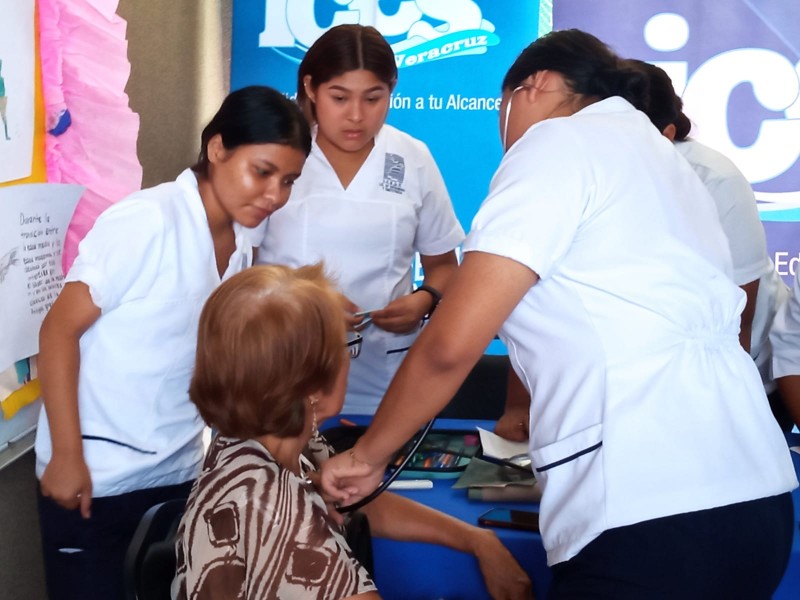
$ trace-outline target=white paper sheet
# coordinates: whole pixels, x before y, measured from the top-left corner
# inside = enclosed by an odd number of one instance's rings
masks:
[[[480,435],[481,445],[484,455],[500,459],[509,459],[524,454],[526,455],[528,451],[528,446],[527,442],[515,442],[507,440],[487,430],[481,428],[477,428]]]
[[[63,286],[61,259],[64,238],[72,215],[83,188],[77,185],[49,184],[28,184],[0,188],[0,316],[0,370],[6,369],[16,361],[38,353],[38,332],[44,316]]]

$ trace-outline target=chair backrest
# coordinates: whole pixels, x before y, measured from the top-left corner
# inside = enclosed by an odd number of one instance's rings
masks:
[[[167,501],[153,506],[144,514],[135,532],[127,551],[124,566],[124,576],[126,600],[171,600],[170,590],[176,569],[175,543],[178,526],[185,509],[186,500],[181,499]]]
[[[500,418],[504,411],[506,397],[508,373],[510,368],[510,362],[507,355],[483,355],[469,374],[451,401],[438,416],[442,418],[465,419],[495,420]]]
[[[374,560],[371,531],[367,517],[363,512],[355,511],[350,513],[345,526],[345,538],[350,548],[353,555],[367,571],[371,578],[375,579]]]

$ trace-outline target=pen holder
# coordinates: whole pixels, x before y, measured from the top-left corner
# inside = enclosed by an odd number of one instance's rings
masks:
[[[458,478],[471,460],[480,451],[480,438],[474,430],[465,430],[443,429],[430,432],[408,462],[398,478]],[[365,426],[339,426],[325,429],[322,433],[337,453],[350,449],[365,430]],[[390,462],[389,467],[394,468],[401,463],[415,443],[416,438],[412,438],[395,456]]]
[[[478,453],[480,446],[479,438],[474,431],[456,430],[437,430],[428,434],[422,444],[413,455],[406,466],[400,474],[399,478],[414,478],[418,477],[433,478],[458,478],[474,456]],[[390,464],[391,468],[399,465],[413,446],[415,440],[411,439],[396,455],[394,459]]]

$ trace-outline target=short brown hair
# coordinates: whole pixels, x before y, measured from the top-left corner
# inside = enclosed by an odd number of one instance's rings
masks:
[[[205,421],[223,435],[245,439],[271,434],[283,437],[299,435],[305,423],[306,398],[317,391],[330,392],[346,357],[344,350],[345,326],[339,296],[325,275],[321,264],[294,269],[283,266],[254,266],[235,275],[222,284],[211,294],[201,312],[195,368],[188,393]]]

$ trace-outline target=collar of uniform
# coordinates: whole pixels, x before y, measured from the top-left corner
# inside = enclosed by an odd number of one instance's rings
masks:
[[[575,115],[588,114],[606,114],[628,112],[637,110],[626,100],[619,96],[613,96],[591,104],[576,112]]]

